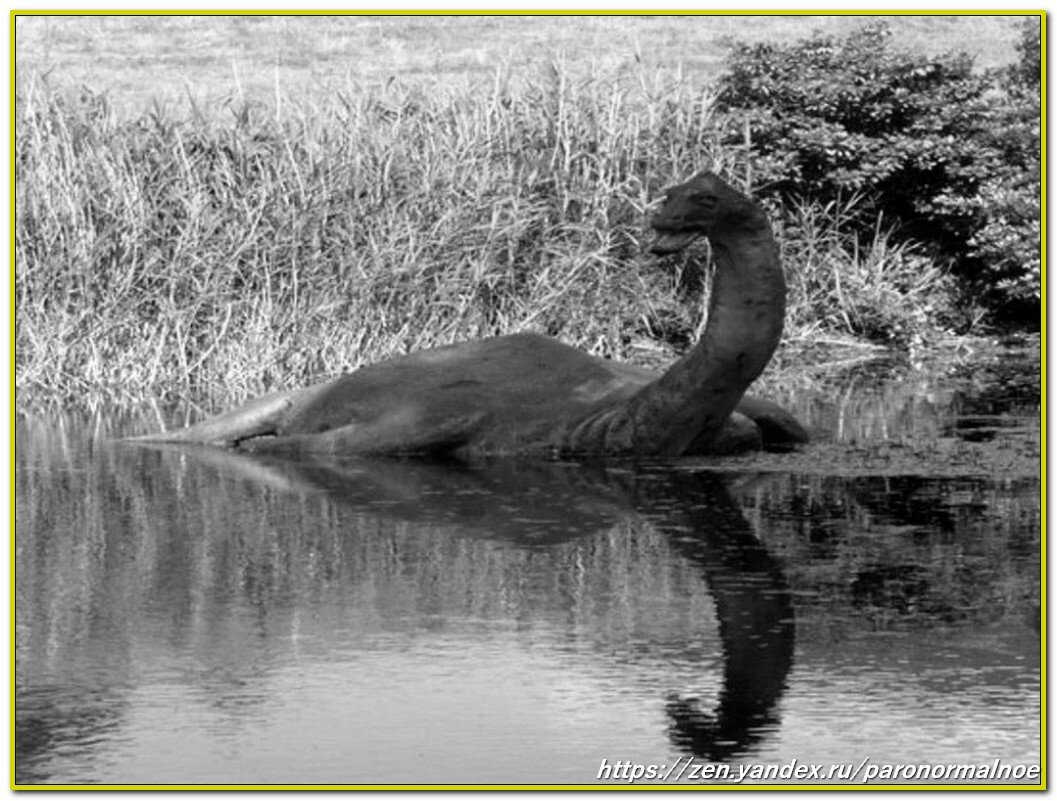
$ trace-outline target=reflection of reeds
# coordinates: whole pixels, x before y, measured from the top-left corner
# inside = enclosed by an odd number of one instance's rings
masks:
[[[456,530],[442,524],[388,519],[383,508],[376,512],[348,507],[338,497],[282,492],[202,464],[178,451],[119,450],[93,441],[94,458],[86,459],[83,433],[47,438],[45,425],[22,429],[18,460],[18,602],[20,670],[62,675],[65,662],[75,667],[88,649],[106,647],[108,662],[129,663],[132,648],[188,649],[205,663],[265,647],[261,634],[283,641],[295,635],[305,648],[326,652],[334,631],[366,644],[393,631],[412,637],[429,637],[432,628],[514,627],[526,636],[570,636],[604,650],[628,651],[632,644],[649,644],[668,658],[704,640],[718,651],[714,614],[698,567],[673,557],[664,535],[630,519],[544,548],[504,538],[501,532]]]
[[[214,450],[131,448],[106,441],[132,422],[72,416],[64,418],[23,417],[18,425],[16,459],[16,674],[19,684],[20,769],[28,781],[34,764],[26,732],[62,728],[57,737],[90,738],[121,723],[136,691],[162,686],[213,712],[266,704],[282,681],[309,669],[392,659],[394,652],[467,649],[475,654],[510,647],[581,661],[597,656],[629,686],[644,683],[660,694],[674,687],[731,701],[743,681],[778,692],[789,664],[780,647],[793,639],[771,641],[751,626],[772,621],[768,584],[758,562],[767,552],[777,557],[794,602],[797,638],[808,666],[833,642],[870,632],[915,629],[984,645],[988,629],[1023,627],[1039,601],[1039,485],[1033,481],[870,476],[854,478],[786,473],[732,482],[730,494],[701,492],[717,478],[653,471],[639,486],[620,468],[602,486],[589,466],[561,466],[557,484],[573,488],[574,524],[549,537],[526,536],[491,525],[490,509],[513,496],[481,497],[480,484],[463,485],[481,500],[475,508],[442,504],[416,515],[413,490],[430,485],[398,478],[415,466],[394,461],[374,470],[365,490],[313,480],[312,465],[258,462],[259,470],[231,468],[241,457]],[[536,504],[504,514],[539,518],[548,496],[535,491]],[[458,524],[440,522],[451,508],[483,512]],[[739,534],[728,543],[697,528],[727,526]],[[752,538],[745,519],[767,549],[726,547]],[[634,496],[657,526],[624,505]],[[512,475],[532,482],[532,469],[515,465]],[[671,684],[658,689],[656,675],[671,676]],[[754,633],[739,640],[741,625]]]
[[[792,587],[801,594],[797,602],[801,633],[847,634],[891,627],[939,627],[969,623],[980,625],[1005,621],[1023,628],[1040,601],[1040,506],[1038,478],[932,478],[921,475],[868,475],[849,478],[796,474],[762,481],[735,494],[757,531],[785,567]]]
[[[685,648],[687,630],[710,629],[711,607],[698,569],[673,556],[668,539],[630,513],[550,544],[519,541],[493,531],[402,519],[350,506],[323,492],[288,492],[246,473],[234,475],[182,451],[124,449],[104,441],[131,423],[74,417],[24,418],[17,430],[16,470],[18,603],[20,658],[62,660],[46,643],[81,648],[105,640],[134,627],[152,636],[177,639],[196,649],[246,634],[248,620],[270,631],[324,639],[329,627],[353,628],[366,636],[390,629],[423,633],[441,621],[462,620],[468,625],[506,625],[511,621],[575,632],[605,648],[620,648],[636,641]],[[898,474],[843,477],[797,473],[734,486],[735,494],[757,534],[783,562],[800,603],[832,621],[856,621],[877,613],[852,593],[856,578],[877,566],[911,565],[928,583],[907,621],[928,625],[1018,617],[1038,594],[1039,503],[1037,479],[929,478]]]
[[[1038,421],[1038,352],[1033,351],[993,351],[915,366],[896,360],[865,362],[834,373],[803,373],[769,389],[815,429],[822,441],[809,447],[805,456],[786,459],[779,475],[736,494],[758,533],[785,566],[792,586],[801,592],[802,631],[854,633],[879,627],[1011,621],[1021,627],[1039,601],[1041,526],[1040,499],[1041,433]],[[966,440],[958,422],[975,414],[985,414],[994,436],[978,441]],[[870,594],[861,590],[873,580],[879,585]]]

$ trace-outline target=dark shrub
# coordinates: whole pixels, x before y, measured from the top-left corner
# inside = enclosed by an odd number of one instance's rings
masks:
[[[857,232],[866,239],[875,233],[878,220],[897,229],[898,236],[920,242],[930,257],[951,267],[971,297],[1006,315],[1036,311],[1039,297],[1039,122],[1038,61],[1038,19],[1028,18],[1019,46],[1020,60],[1015,67],[983,73],[973,72],[971,59],[963,54],[929,56],[906,53],[890,48],[890,33],[884,22],[868,25],[842,40],[820,36],[786,45],[734,45],[729,70],[721,79],[718,106],[730,125],[727,144],[750,141],[754,176],[760,192],[783,200],[806,197],[826,204],[860,194]]]

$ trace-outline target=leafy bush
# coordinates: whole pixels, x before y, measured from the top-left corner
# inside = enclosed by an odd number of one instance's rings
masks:
[[[1023,80],[1038,52],[1026,27],[1020,44],[1021,60],[1016,68],[976,74],[966,54],[927,56],[896,51],[889,46],[890,33],[885,23],[874,23],[841,40],[820,36],[786,45],[735,44],[728,72],[721,78],[717,109],[728,118],[727,145],[749,140],[754,173],[761,192],[788,201],[799,196],[825,204],[862,196],[853,222],[864,241],[873,235],[879,215],[897,228],[899,238],[921,242],[927,255],[962,277],[969,294],[988,302],[993,310],[1036,309],[1039,297],[1039,114],[1036,64],[1034,90]]]
[[[991,112],[990,144],[1004,156],[993,173],[985,179],[980,188],[979,197],[984,214],[983,223],[969,239],[970,254],[982,264],[995,284],[990,294],[997,302],[1009,302],[1005,310],[1009,316],[1037,313],[1041,288],[1041,97],[1040,89],[1041,31],[1038,19],[1030,18],[1023,22],[1017,48],[1019,60],[1008,68],[992,73],[995,87],[990,96],[995,105]]]

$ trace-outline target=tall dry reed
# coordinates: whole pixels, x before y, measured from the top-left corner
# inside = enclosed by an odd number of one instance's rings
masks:
[[[573,79],[557,64],[535,82],[514,87],[501,70],[486,89],[439,96],[401,86],[297,102],[285,98],[281,112],[237,101],[215,114],[196,109],[184,119],[161,107],[136,120],[119,120],[103,95],[71,97],[43,86],[23,87],[17,102],[16,344],[19,402],[137,401],[148,396],[226,402],[274,388],[304,384],[390,355],[467,338],[527,329],[543,331],[601,354],[620,354],[653,306],[673,304],[669,277],[640,263],[645,206],[662,185],[713,158],[706,122],[710,98],[677,78],[660,84]]]

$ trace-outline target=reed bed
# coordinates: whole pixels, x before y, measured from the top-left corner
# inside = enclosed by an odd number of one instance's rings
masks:
[[[66,92],[41,82],[19,87],[16,110],[16,399],[19,407],[189,401],[213,408],[264,392],[305,385],[389,356],[472,338],[529,330],[550,334],[597,355],[626,359],[643,352],[669,356],[692,340],[702,323],[701,279],[684,259],[659,262],[642,255],[649,203],[668,185],[707,165],[745,176],[746,152],[717,146],[710,91],[673,71],[576,75],[555,61],[535,76],[514,78],[501,66],[484,86],[430,90],[401,84],[306,98],[277,97],[270,105],[235,97],[181,114],[160,105],[135,120],[119,117],[105,95]],[[832,289],[801,291],[812,282],[793,270],[793,297],[815,297],[791,310],[792,333],[829,328],[857,334],[852,320],[816,301]],[[835,278],[856,257],[830,226],[807,245],[795,231],[782,244],[797,261],[807,252]]]

